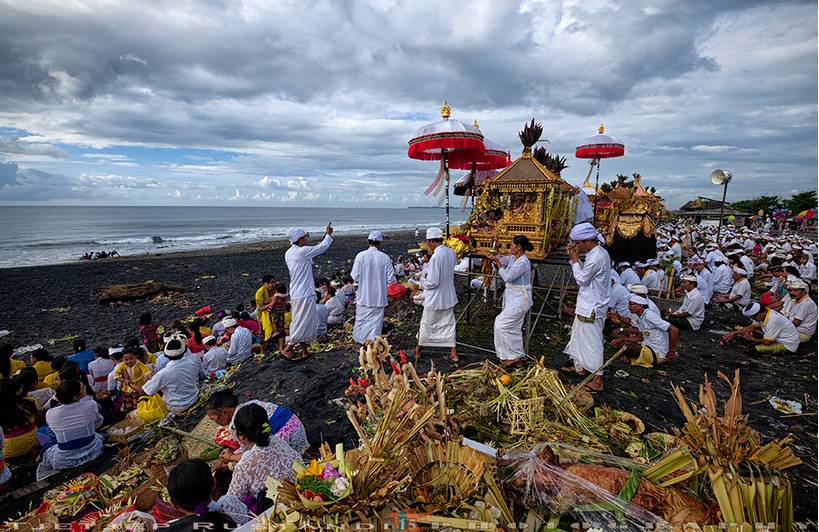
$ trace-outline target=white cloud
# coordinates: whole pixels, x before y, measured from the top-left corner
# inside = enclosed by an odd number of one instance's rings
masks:
[[[587,163],[573,158],[573,148],[602,122],[626,144],[626,157],[603,162],[603,179],[639,171],[674,207],[692,195],[712,193],[706,178],[710,168],[727,167],[743,178],[742,195],[769,193],[775,177],[778,190],[815,189],[817,112],[816,6],[805,2],[584,2],[528,1],[515,4],[485,0],[452,3],[383,1],[318,4],[305,11],[300,4],[223,0],[206,4],[107,2],[92,9],[88,4],[47,2],[7,3],[0,24],[0,127],[30,135],[3,152],[31,179],[33,169],[51,174],[76,187],[79,174],[128,174],[134,178],[158,180],[160,187],[138,189],[159,201],[184,201],[172,191],[206,190],[209,201],[313,203],[431,204],[421,193],[435,174],[435,164],[406,159],[406,140],[420,125],[436,119],[441,102],[448,98],[456,117],[469,123],[477,117],[486,135],[519,154],[516,132],[532,116],[543,122],[550,149],[569,158],[565,177],[577,185],[585,174]],[[49,200],[39,191],[17,185],[0,190],[0,203],[30,192],[32,201]],[[118,157],[118,147],[136,147],[132,155]],[[61,146],[88,153],[72,158]],[[47,191],[60,198],[57,185]],[[94,153],[103,146],[114,153]]]

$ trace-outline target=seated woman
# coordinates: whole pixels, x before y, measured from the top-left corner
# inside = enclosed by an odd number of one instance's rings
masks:
[[[235,530],[237,524],[234,520],[222,513],[210,510],[209,505],[214,484],[214,480],[208,465],[203,460],[186,460],[177,465],[168,476],[168,492],[174,506],[186,516],[161,527],[166,532],[184,532],[196,530],[225,531]]]
[[[7,379],[21,369],[27,365],[20,360],[12,357],[15,348],[9,343],[0,345],[0,379]]]
[[[52,366],[53,358],[43,347],[32,352],[30,356],[33,368],[37,371],[39,381],[43,383],[37,387],[40,388],[48,386],[43,382],[47,376],[55,372]]]
[[[271,433],[283,440],[300,455],[309,447],[305,429],[299,418],[287,408],[274,403],[251,400],[241,405],[255,404],[261,406],[266,412],[271,429]],[[219,425],[228,429],[233,440],[238,442],[235,427],[235,417],[240,402],[231,389],[214,392],[209,401],[207,409],[207,414],[209,418]],[[237,453],[223,453],[225,461],[238,462],[244,449],[240,445]]]
[[[114,380],[118,382],[121,393],[118,400],[117,406],[124,412],[129,412],[136,408],[137,401],[140,395],[136,388],[144,385],[151,376],[151,370],[137,358],[141,349],[140,347],[127,349],[123,354],[122,362],[115,367],[114,372]]]
[[[38,413],[43,412],[47,408],[49,401],[54,395],[54,391],[50,387],[41,388],[37,387],[39,383],[37,371],[32,367],[25,367],[11,378],[17,381],[20,385],[19,395],[34,402],[37,408]]]
[[[255,501],[264,487],[265,482],[269,477],[279,480],[287,479],[292,480],[294,475],[293,464],[298,461],[303,463],[300,455],[283,440],[274,435],[268,421],[268,415],[264,408],[257,404],[248,404],[239,408],[234,417],[234,421],[237,439],[247,450],[243,452],[234,470],[228,493],[245,503],[250,509],[255,511]]]
[[[21,385],[18,379],[0,379],[0,427],[4,431],[5,443],[4,455],[6,459],[21,457],[40,447],[36,436],[36,428],[35,418],[37,410],[34,402],[19,395]]]
[[[104,436],[95,432],[103,422],[103,418],[93,397],[86,395],[86,389],[79,380],[65,380],[58,386],[56,394],[61,404],[49,410],[46,414],[46,422],[56,439],[56,444],[44,450],[41,462],[37,470],[37,481],[41,480],[56,473],[57,471],[76,467],[91,461],[101,454]]]

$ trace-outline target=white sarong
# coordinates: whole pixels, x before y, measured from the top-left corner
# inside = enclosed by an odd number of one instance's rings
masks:
[[[456,344],[456,324],[454,314],[454,307],[442,310],[432,310],[424,308],[420,324],[418,336],[418,344],[421,346],[436,347],[454,347]]]
[[[595,371],[602,365],[604,360],[603,353],[603,328],[605,320],[605,316],[596,318],[592,324],[582,321],[575,316],[571,332],[570,340],[563,352],[567,354],[573,359],[576,367],[581,367],[587,371],[591,372]]]
[[[376,337],[381,335],[385,307],[374,307],[357,304],[356,311],[354,328],[352,337],[354,342],[361,344],[368,340],[372,340]]]
[[[516,360],[524,356],[522,325],[527,312],[531,305],[529,293],[532,287],[517,285],[507,284],[503,298],[503,310],[495,319],[494,326],[494,342],[496,355],[502,360]]]
[[[290,326],[289,335],[285,342],[292,345],[303,343],[314,343],[316,339],[318,322],[316,310],[316,300],[312,297],[292,299],[291,304],[292,318]]]

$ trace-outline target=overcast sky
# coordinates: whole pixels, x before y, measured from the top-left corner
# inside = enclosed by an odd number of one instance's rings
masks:
[[[436,174],[436,163],[408,160],[407,141],[424,123],[439,120],[439,107],[447,99],[456,118],[468,123],[477,118],[485,135],[520,155],[517,131],[532,117],[542,122],[550,151],[567,156],[569,166],[562,176],[577,186],[586,174],[588,162],[574,158],[574,148],[604,121],[608,132],[626,144],[626,157],[603,161],[601,179],[636,172],[674,207],[698,195],[719,196],[707,177],[717,167],[735,172],[728,200],[817,189],[817,2],[693,1],[536,1],[470,0],[466,2],[402,0],[342,1],[210,0],[61,2],[0,1],[0,203],[124,204],[327,205],[341,202],[365,206],[431,205],[423,191]]]

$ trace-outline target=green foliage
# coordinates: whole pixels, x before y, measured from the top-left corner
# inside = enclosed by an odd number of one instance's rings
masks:
[[[817,209],[817,191],[811,191],[801,192],[794,195],[789,199],[783,201],[784,206],[792,211],[794,215],[808,209]]]
[[[758,210],[762,210],[766,213],[770,213],[775,208],[782,207],[782,200],[777,196],[761,196],[753,199],[736,201],[731,203],[731,207],[738,212],[746,212],[750,214],[757,214]]]

